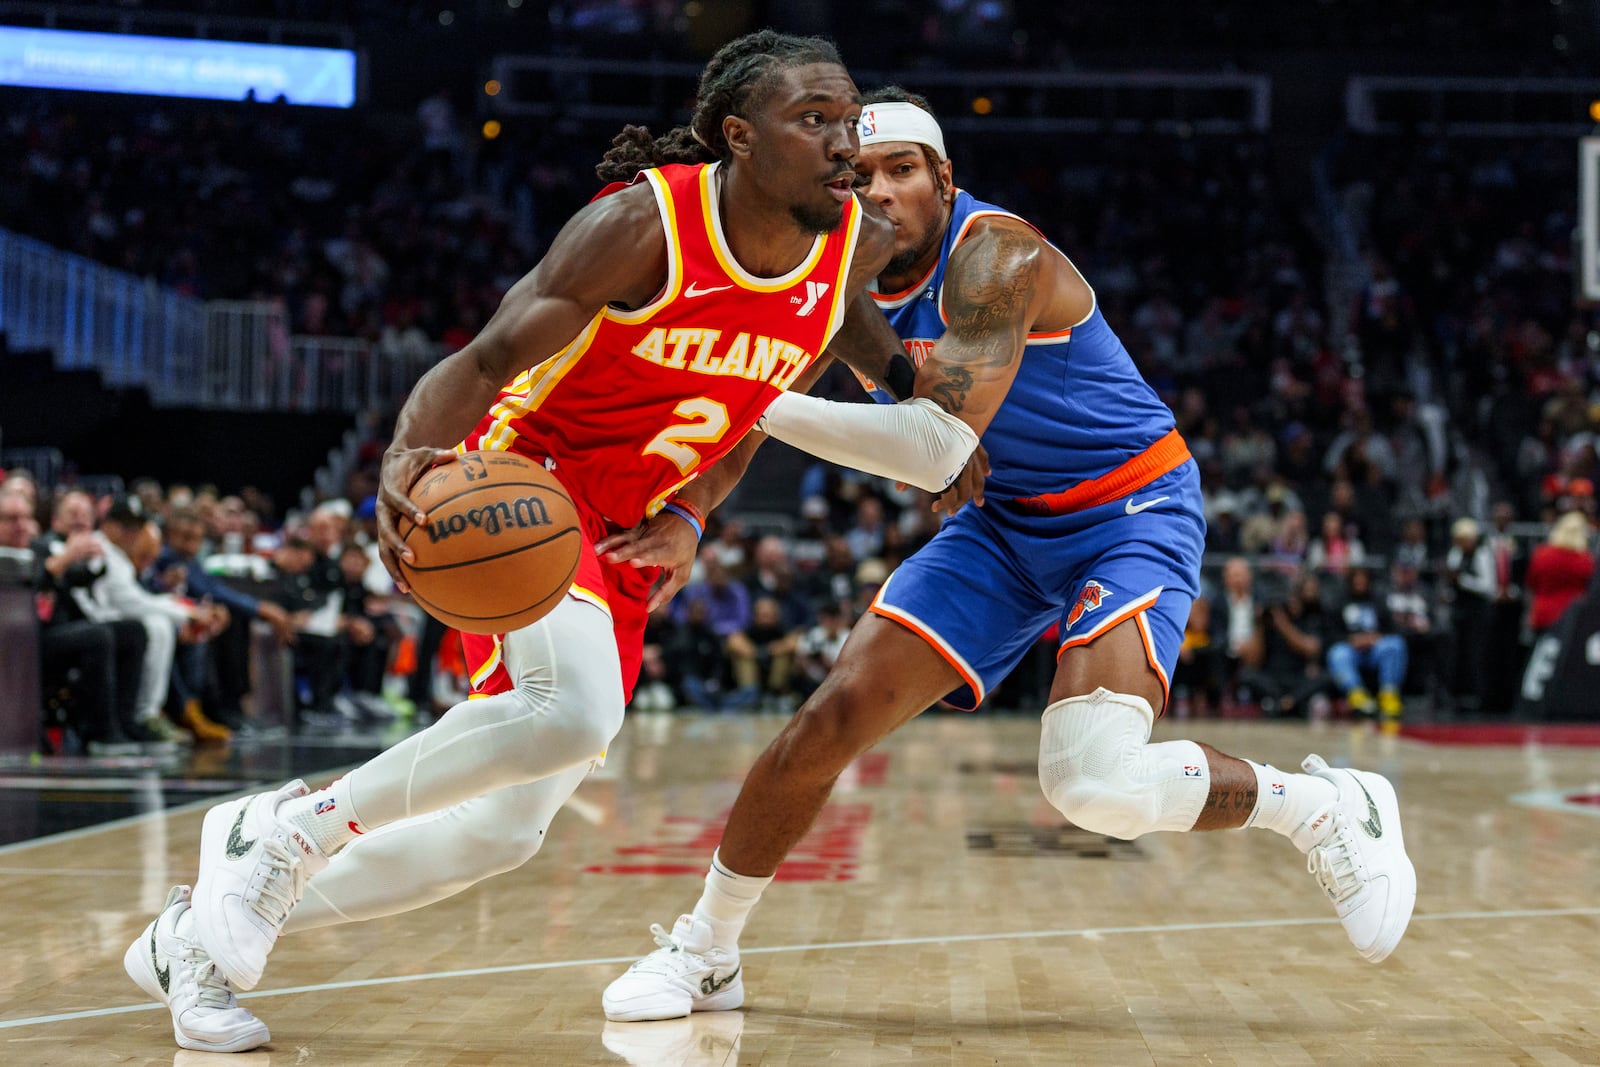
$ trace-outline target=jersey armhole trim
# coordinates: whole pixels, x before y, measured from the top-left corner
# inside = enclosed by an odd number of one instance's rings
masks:
[[[641,324],[677,298],[682,279],[682,251],[675,220],[674,199],[669,185],[659,170],[650,169],[640,172],[649,182],[654,193],[667,247],[667,278],[664,286],[658,295],[644,306],[632,311],[625,311],[608,305],[602,313],[607,319],[626,324]]]

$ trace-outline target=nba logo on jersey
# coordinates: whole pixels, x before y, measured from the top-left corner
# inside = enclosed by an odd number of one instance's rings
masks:
[[[1086,614],[1100,608],[1104,600],[1114,595],[1095,580],[1090,580],[1085,583],[1067,617],[1065,628],[1068,632]]]

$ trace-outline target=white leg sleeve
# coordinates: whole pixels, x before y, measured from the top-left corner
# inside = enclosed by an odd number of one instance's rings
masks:
[[[1048,800],[1074,824],[1086,830],[1128,840],[1156,830],[1191,830],[1204,806],[1210,787],[1209,765],[1203,750],[1191,740],[1148,744],[1154,716],[1148,702],[1138,696],[1114,693],[1102,688],[1089,695],[1064,699],[1047,708],[1043,717],[1039,769],[1041,785]]]
[[[589,772],[587,764],[567,769],[538,782],[506,787],[433,813],[392,823],[356,839],[332,857],[328,867],[313,877],[302,900],[290,916],[284,931],[289,933],[346,922],[365,920],[409,911],[459,893],[486,878],[520,867],[539,851],[551,820]]]
[[[176,647],[176,625],[170,618],[163,615],[148,614],[138,618],[148,635],[139,685],[136,715],[140,721],[147,721],[159,715],[166,700]]]
[[[624,707],[619,661],[610,619],[599,607],[568,597],[545,619],[505,637],[501,652],[516,687],[510,692],[463,701],[426,729],[410,737],[346,775],[351,801],[362,822],[370,828],[443,809],[500,788],[536,781],[569,768],[588,765],[599,757],[621,726]]]

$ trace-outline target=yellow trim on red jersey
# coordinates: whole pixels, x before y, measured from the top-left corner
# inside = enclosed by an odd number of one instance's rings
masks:
[[[493,635],[493,650],[491,654],[479,668],[471,673],[470,678],[472,688],[476,689],[483,684],[500,664],[502,657],[501,653],[502,649],[501,639],[500,635]]]
[[[512,421],[537,409],[561,380],[573,369],[588,350],[605,315],[603,311],[594,317],[579,336],[557,355],[520,375],[505,389],[490,410],[493,421],[489,429],[480,437],[480,448],[488,450],[509,450],[518,435]]]
[[[675,202],[669,184],[657,169],[640,172],[653,187],[667,242],[667,279],[660,296],[638,309],[630,311],[609,307],[604,310],[605,316],[616,322],[627,324],[640,324],[678,298],[683,281],[681,238],[677,227]]]
[[[750,273],[738,263],[727,244],[722,230],[720,213],[717,209],[718,193],[714,175],[721,164],[713,164],[705,167],[700,178],[702,211],[711,249],[716,259],[732,281],[749,290],[768,293],[780,292],[793,286],[812,272],[822,257],[827,245],[828,235],[819,233],[809,256],[799,266],[779,278],[763,278]]]
[[[605,612],[609,618],[612,614],[610,606],[604,594],[589,590],[574,583],[568,589],[568,594],[578,600],[592,604]]]
[[[848,303],[844,296],[858,238],[862,215],[859,202],[853,201],[846,206],[851,216],[849,220],[849,231],[846,237],[846,243],[834,285],[834,308],[825,333],[822,347],[825,348],[842,325]]]

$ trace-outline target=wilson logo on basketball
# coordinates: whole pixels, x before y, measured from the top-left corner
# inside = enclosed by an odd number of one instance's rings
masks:
[[[430,524],[427,528],[430,543],[435,544],[471,529],[477,529],[492,537],[507,529],[522,529],[552,525],[549,513],[543,500],[536,496],[524,496],[511,501],[501,501],[455,514]]]

